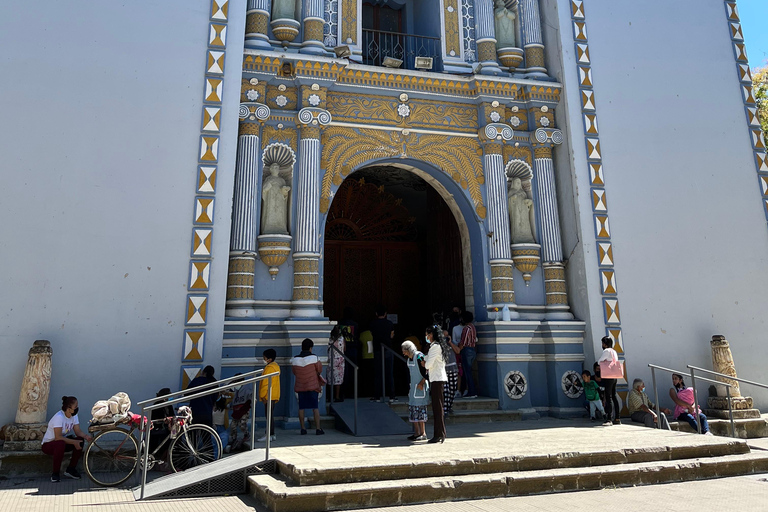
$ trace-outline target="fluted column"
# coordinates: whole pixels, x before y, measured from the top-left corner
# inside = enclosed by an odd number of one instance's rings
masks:
[[[259,134],[260,124],[240,122],[236,163],[229,265],[226,312],[227,316],[249,316],[249,308],[253,307],[256,242],[256,232],[255,213],[258,201],[257,195],[259,159],[261,150]]]
[[[245,47],[270,49],[271,46],[269,42],[268,29],[270,19],[271,5],[271,0],[248,0],[247,5],[245,36]]]
[[[525,52],[526,66],[529,75],[534,76],[546,76],[546,71],[544,57],[544,47],[541,29],[540,13],[539,6],[539,0],[520,0],[519,9],[523,38],[523,47]]]
[[[300,51],[303,53],[318,54],[324,53],[323,34],[324,25],[323,8],[323,0],[304,0],[303,31],[303,40]]]
[[[477,57],[482,66],[480,72],[482,74],[494,75],[502,72],[497,63],[496,43],[494,19],[494,9],[493,0],[475,0],[475,7]]]
[[[562,251],[562,245],[556,194],[554,167],[551,144],[543,144],[534,146],[534,168],[541,219],[541,234],[542,256],[547,306],[547,318],[556,319],[568,319],[573,318],[569,311],[567,291]]]

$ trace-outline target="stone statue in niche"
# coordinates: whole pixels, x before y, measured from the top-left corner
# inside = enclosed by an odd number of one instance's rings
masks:
[[[285,19],[295,19],[295,13],[296,7],[295,0],[274,0],[272,8],[271,17],[272,20]]]
[[[536,243],[532,231],[533,202],[522,188],[522,184],[521,179],[516,177],[511,179],[507,196],[510,221],[511,237],[513,244],[528,243]]]
[[[272,163],[269,167],[269,176],[266,177],[262,185],[262,201],[261,234],[288,234],[287,224],[288,214],[288,197],[291,187],[286,184],[286,180],[280,176],[280,165],[277,163]]]
[[[497,42],[496,45],[497,48],[504,48],[515,47],[516,43],[515,38],[515,21],[516,17],[515,13],[506,8],[504,0],[496,0],[494,13],[495,21],[495,34]]]

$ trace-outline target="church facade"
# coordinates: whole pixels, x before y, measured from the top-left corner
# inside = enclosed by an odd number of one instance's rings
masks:
[[[56,331],[64,306],[38,330],[31,299],[11,331],[20,352],[31,333],[51,339],[56,363],[56,336],[76,351],[100,354],[124,350],[116,340],[98,348],[91,339],[126,332],[134,351],[157,356],[137,383],[126,381],[120,389],[144,396],[172,380],[182,388],[208,363],[225,377],[262,367],[262,351],[274,347],[283,371],[283,396],[277,414],[291,425],[297,414],[288,364],[304,338],[310,337],[323,358],[332,325],[352,314],[362,330],[382,303],[396,325],[396,340],[422,336],[434,313],[458,307],[473,312],[478,332],[477,378],[480,395],[498,398],[501,409],[520,409],[528,416],[582,416],[581,370],[593,368],[603,335],[612,337],[629,379],[648,376],[647,363],[708,365],[710,337],[721,333],[730,338],[741,376],[759,378],[763,293],[768,281],[761,271],[768,255],[768,164],[749,82],[749,69],[735,1],[683,2],[671,8],[661,1],[632,7],[596,0],[213,0],[184,12],[190,23],[173,29],[157,48],[172,48],[171,37],[192,42],[196,26],[205,40],[177,51],[186,83],[203,87],[191,100],[158,107],[200,122],[176,124],[169,116],[157,116],[159,145],[173,132],[194,142],[194,148],[171,144],[167,159],[165,195],[144,189],[109,190],[106,198],[134,197],[143,207],[124,226],[164,241],[137,254],[121,254],[115,260],[142,271],[149,254],[158,258],[163,280],[148,279],[91,307],[94,317],[76,319],[77,332]],[[145,208],[165,204],[168,232]],[[36,287],[51,279],[20,263]],[[83,221],[88,231],[99,231],[91,217]],[[171,83],[179,73],[157,69]],[[14,390],[16,371],[7,372],[8,386]],[[96,252],[100,242],[90,238],[85,247]],[[93,318],[110,318],[106,332]],[[627,395],[626,379],[618,384],[621,399]],[[145,144],[143,136],[127,134],[127,140]],[[66,367],[85,370],[73,356]],[[54,380],[55,393],[72,384]],[[182,211],[192,201],[193,221]]]

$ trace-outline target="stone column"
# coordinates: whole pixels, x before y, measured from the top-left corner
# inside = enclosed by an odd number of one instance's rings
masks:
[[[226,316],[243,317],[252,316],[254,304],[254,285],[256,242],[256,214],[259,202],[258,186],[260,150],[260,124],[240,121],[237,158],[236,162],[229,265],[227,289]]]
[[[245,36],[245,46],[249,48],[258,48],[271,49],[268,30],[270,18],[271,4],[271,0],[248,0],[247,5]]]
[[[298,115],[300,130],[298,168],[296,184],[296,202],[297,206],[294,238],[295,242],[293,255],[294,277],[292,317],[322,317],[322,303],[319,299],[319,270],[320,248],[319,204],[320,198],[320,161],[321,157],[320,134],[320,127],[331,122],[331,115],[324,109],[308,107],[301,110]]]
[[[551,132],[549,142],[541,143],[534,145],[534,171],[537,184],[537,192],[541,222],[541,230],[540,239],[542,247],[542,255],[547,305],[547,319],[573,319],[569,309],[562,250],[561,234],[560,230],[551,142],[562,143],[562,133],[556,130]],[[540,129],[535,133],[547,141],[547,131]]]
[[[480,74],[494,75],[502,73],[497,61],[494,15],[494,9],[493,0],[475,0],[475,7],[477,57],[482,66],[480,70]]]
[[[713,363],[713,371],[734,377],[738,377],[729,343],[723,335],[713,335],[710,343]],[[738,381],[717,376],[716,380],[731,385],[730,392],[734,419],[755,418],[760,418],[760,411],[753,408],[753,398],[742,396]],[[707,400],[707,415],[720,418],[729,418],[728,405],[726,386],[715,385],[717,396],[710,396]]]
[[[539,0],[520,0],[519,9],[523,38],[523,46],[525,54],[527,74],[531,76],[547,76],[544,58],[544,46],[541,31],[541,27],[539,5]]]
[[[324,27],[323,6],[323,0],[304,0],[303,31],[303,41],[301,45],[300,53],[316,54],[320,54],[324,53],[323,34]]]
[[[41,441],[47,426],[47,406],[49,395],[52,364],[52,350],[49,340],[36,340],[29,352],[21,388],[15,422],[3,427],[4,451],[18,451],[39,450]]]

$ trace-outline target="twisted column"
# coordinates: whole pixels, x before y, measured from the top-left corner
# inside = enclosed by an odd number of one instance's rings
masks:
[[[477,57],[481,65],[480,73],[483,74],[493,75],[501,73],[497,60],[496,44],[494,18],[494,9],[493,0],[475,0],[475,7]]]
[[[246,16],[245,39],[245,46],[251,48],[257,48],[272,49],[269,42],[268,29],[270,19],[271,5],[271,0],[248,0]]]
[[[303,31],[303,41],[301,45],[300,53],[317,54],[324,53],[323,34],[324,27],[323,4],[323,0],[304,0]]]
[[[523,46],[525,54],[527,71],[530,76],[546,76],[547,72],[545,67],[544,54],[544,46],[541,31],[541,27],[539,5],[539,0],[520,0],[519,8],[523,38]]]
[[[261,151],[259,134],[260,124],[241,122],[239,132],[235,176],[228,280],[227,287],[227,316],[248,316],[247,309],[253,306],[256,241],[256,232],[255,211],[258,211],[259,196],[257,192],[259,161]]]
[[[557,202],[553,160],[551,145],[534,145],[534,171],[538,183],[537,190],[541,219],[541,235],[542,255],[547,305],[547,317],[555,319],[572,318],[569,309],[562,250],[561,235]]]

